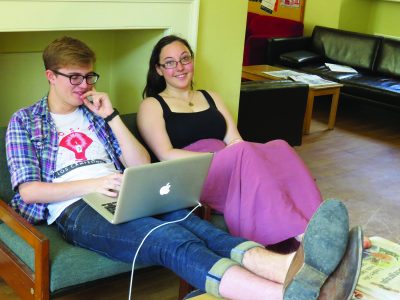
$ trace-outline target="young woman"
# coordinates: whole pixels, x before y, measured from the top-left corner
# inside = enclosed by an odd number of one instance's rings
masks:
[[[143,93],[144,100],[141,104],[138,114],[138,127],[145,141],[160,161],[193,155],[200,151],[212,151],[215,155],[202,194],[202,201],[218,212],[222,212],[230,232],[234,235],[254,240],[265,245],[275,244],[302,234],[310,218],[322,201],[320,193],[307,168],[292,148],[285,141],[277,140],[262,144],[243,141],[227,108],[216,93],[202,90],[193,90],[193,52],[187,41],[179,37],[172,35],[163,38],[155,45],[150,60],[146,86]]]

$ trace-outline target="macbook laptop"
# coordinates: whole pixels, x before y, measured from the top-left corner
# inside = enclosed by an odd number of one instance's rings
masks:
[[[213,155],[212,153],[200,153],[195,156],[132,167],[125,169],[118,198],[114,198],[98,193],[87,194],[83,198],[88,204],[111,223],[117,224],[139,218],[173,211],[184,208],[196,206],[199,202],[201,192]]]

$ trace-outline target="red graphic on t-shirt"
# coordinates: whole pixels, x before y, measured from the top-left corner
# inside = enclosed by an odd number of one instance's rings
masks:
[[[86,135],[82,133],[78,132],[75,132],[71,133],[66,136],[61,140],[60,145],[61,146],[68,149],[75,153],[75,158],[78,160],[87,160],[85,153],[86,150],[93,141],[93,140]]]

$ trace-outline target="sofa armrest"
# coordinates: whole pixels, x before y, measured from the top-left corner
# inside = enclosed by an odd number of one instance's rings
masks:
[[[33,248],[35,255],[35,272],[31,271],[28,266],[15,256],[4,244],[0,243],[0,275],[23,299],[49,299],[49,241],[44,235],[17,213],[0,198],[0,220],[3,222],[22,239]]]
[[[280,55],[284,53],[289,52],[303,50],[310,50],[311,44],[311,37],[289,37],[287,38],[271,38],[266,41],[265,63],[271,65],[280,65]]]

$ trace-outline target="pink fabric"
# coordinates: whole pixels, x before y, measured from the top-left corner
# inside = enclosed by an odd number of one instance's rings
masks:
[[[242,142],[226,147],[222,141],[209,139],[199,141],[186,147],[187,150],[202,152],[216,152],[214,156],[202,194],[202,202],[207,204],[212,208],[224,214],[224,217],[231,234],[249,239],[265,245],[275,244],[279,242],[298,235],[304,232],[308,222],[322,201],[321,195],[308,169],[291,146],[282,140],[276,140],[263,144],[247,142]]]

